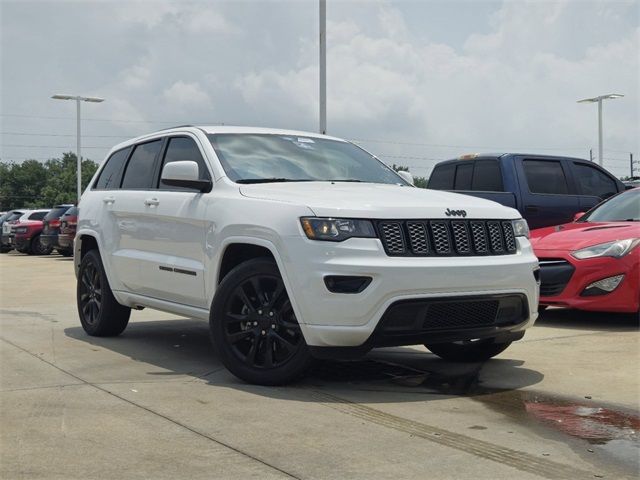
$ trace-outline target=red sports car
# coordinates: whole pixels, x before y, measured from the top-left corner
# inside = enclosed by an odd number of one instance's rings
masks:
[[[557,306],[596,311],[625,312],[640,312],[640,187],[621,193],[605,201],[571,223],[534,230],[531,234],[532,244],[540,262],[540,277],[541,281],[540,306]]]

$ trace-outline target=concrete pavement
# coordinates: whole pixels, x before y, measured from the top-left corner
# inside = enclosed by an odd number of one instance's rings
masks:
[[[338,479],[351,478],[489,478],[633,478],[638,475],[640,435],[638,366],[640,357],[638,322],[635,317],[550,310],[526,336],[494,360],[481,364],[450,364],[419,347],[378,350],[359,362],[319,364],[307,378],[294,386],[271,388],[246,385],[227,373],[210,348],[207,323],[147,310],[134,313],[125,334],[116,338],[86,337],[77,319],[72,261],[59,256],[33,257],[11,253],[0,255],[0,479],[266,478]]]

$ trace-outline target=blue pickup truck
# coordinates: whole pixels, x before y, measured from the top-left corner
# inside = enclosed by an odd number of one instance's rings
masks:
[[[459,158],[438,163],[434,168],[430,176],[427,188],[441,190],[453,191],[495,201],[518,210],[527,221],[531,229],[540,228],[570,222],[576,213],[585,212],[603,200],[626,189],[621,181],[599,166],[587,160],[565,157],[507,153],[503,154],[465,155]]]

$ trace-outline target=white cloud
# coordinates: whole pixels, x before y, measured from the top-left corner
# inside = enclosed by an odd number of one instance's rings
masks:
[[[198,83],[194,82],[191,83],[182,81],[178,81],[163,91],[163,97],[170,105],[184,108],[195,107],[209,107],[211,104],[211,98],[202,88]]]

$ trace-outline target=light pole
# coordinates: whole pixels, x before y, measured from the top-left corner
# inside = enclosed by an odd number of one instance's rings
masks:
[[[51,97],[52,99],[65,100],[76,100],[77,124],[77,141],[76,145],[77,165],[77,203],[79,203],[82,192],[81,163],[81,108],[80,106],[82,101],[86,102],[99,103],[104,102],[103,98],[56,94]]]
[[[322,134],[326,134],[327,125],[326,124],[326,0],[319,0],[319,28],[320,32],[319,39],[319,95],[320,99],[319,106],[319,132]]]
[[[624,97],[624,95],[620,94],[609,94],[580,100],[576,103],[598,103],[598,146],[599,150],[598,155],[598,161],[600,166],[604,165],[603,164],[603,138],[602,115],[602,101],[608,99],[614,99]]]

